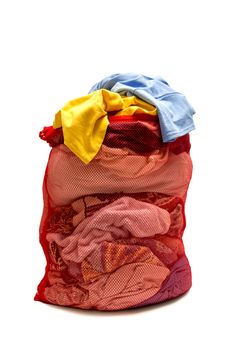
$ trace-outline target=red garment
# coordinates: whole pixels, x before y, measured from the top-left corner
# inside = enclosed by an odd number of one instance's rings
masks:
[[[174,141],[169,143],[164,143],[162,142],[159,124],[156,118],[152,119],[152,116],[143,115],[129,116],[114,116],[109,116],[110,125],[109,123],[106,134],[103,142],[106,146],[116,148],[126,147],[140,154],[153,152],[154,150],[169,147],[170,151],[176,154],[183,152],[189,153],[191,146],[189,138],[189,134],[187,134],[178,138]],[[56,129],[51,126],[44,128],[39,134],[40,138],[48,143],[51,147],[55,147],[56,145],[64,143],[62,128],[58,128]]]
[[[109,147],[118,148],[126,147],[140,154],[153,152],[156,149],[160,148],[164,146],[162,142],[160,137],[159,132],[154,121],[134,121],[130,122],[126,121],[118,122],[113,122],[108,125],[107,132],[104,139],[103,143]]]

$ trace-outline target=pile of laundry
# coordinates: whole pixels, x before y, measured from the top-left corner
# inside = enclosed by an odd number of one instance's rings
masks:
[[[44,207],[40,227],[40,241],[46,257],[47,263],[45,274],[37,289],[35,300],[60,305],[86,309],[111,310],[131,308],[156,303],[176,297],[189,290],[192,282],[190,265],[186,256],[182,239],[186,223],[184,207],[188,188],[192,174],[189,133],[194,129],[193,116],[195,112],[183,94],[174,90],[160,77],[152,78],[132,73],[111,75],[93,86],[87,95],[68,102],[63,108],[56,113],[52,126],[46,127],[40,132],[40,137],[52,147],[45,173],[43,187]]]

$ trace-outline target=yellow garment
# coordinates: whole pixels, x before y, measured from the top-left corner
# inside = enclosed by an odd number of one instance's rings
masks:
[[[156,115],[157,113],[156,107],[145,102],[134,96],[126,97],[122,97],[120,94],[103,89],[97,90],[83,97],[70,101],[60,110],[56,114],[53,124],[54,128],[63,128],[64,144],[86,164],[90,162],[95,156],[99,150],[103,142],[109,122],[107,113],[115,110],[117,115],[131,115],[139,113],[143,113],[152,115]]]

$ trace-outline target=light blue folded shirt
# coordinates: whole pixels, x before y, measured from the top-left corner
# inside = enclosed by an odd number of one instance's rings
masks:
[[[165,80],[160,77],[151,78],[146,76],[133,73],[128,73],[124,74],[114,74],[105,78],[93,86],[89,92],[89,93],[100,89],[107,89],[125,96],[130,96],[134,95],[143,100],[157,107],[159,120],[163,142],[170,142],[175,140],[176,138],[184,135],[195,129],[193,118],[195,111],[189,103],[184,95],[172,89]]]

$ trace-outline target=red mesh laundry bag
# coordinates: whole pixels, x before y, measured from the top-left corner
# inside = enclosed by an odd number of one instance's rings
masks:
[[[45,127],[39,136],[52,146],[45,173],[43,187],[44,207],[40,227],[40,242],[43,248],[47,263],[44,277],[38,286],[35,300],[53,304],[85,309],[112,310],[131,308],[156,303],[176,297],[188,291],[191,286],[191,270],[184,248],[182,238],[185,227],[185,200],[192,173],[192,164],[189,152],[190,148],[189,133],[165,144],[162,140],[156,107],[153,112],[140,109],[126,111],[122,107],[121,112],[112,110],[104,115],[108,122],[102,142],[95,156],[88,162],[84,162],[71,148],[64,127]],[[76,138],[76,134],[72,132],[72,140]],[[92,118],[89,113],[86,118]]]

